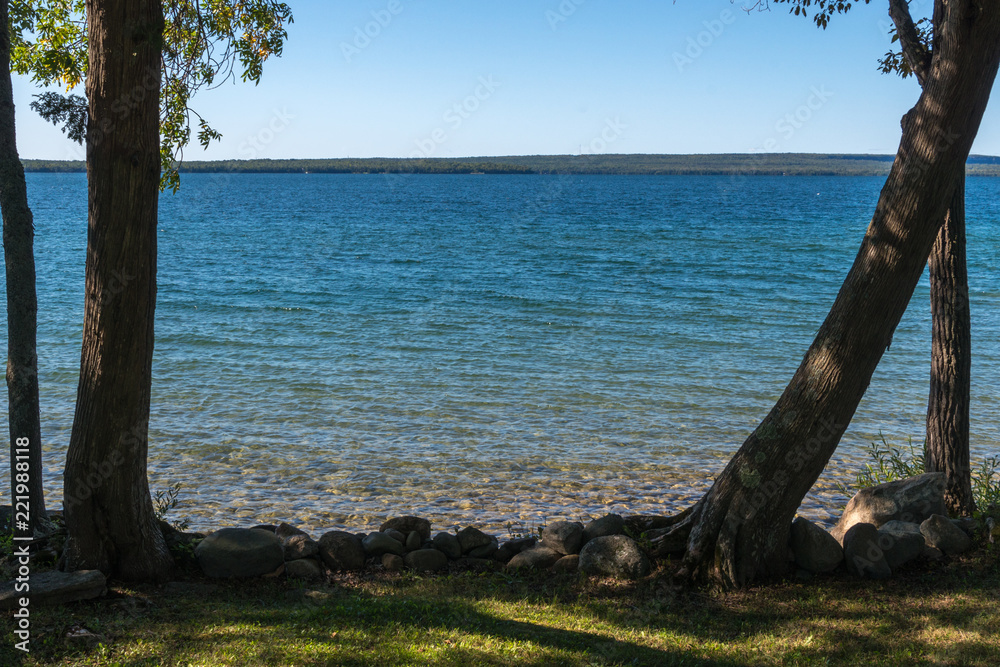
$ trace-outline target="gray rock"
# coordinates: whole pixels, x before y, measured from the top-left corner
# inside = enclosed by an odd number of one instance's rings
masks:
[[[932,515],[947,513],[943,495],[945,488],[945,473],[936,472],[919,475],[901,480],[862,489],[852,498],[831,534],[843,544],[843,539],[847,531],[857,523],[869,523],[878,528],[890,521],[921,522]]]
[[[966,533],[970,538],[974,539],[979,527],[979,521],[972,517],[963,517],[956,519],[951,519],[951,522]]]
[[[333,570],[360,570],[364,568],[366,557],[361,541],[356,535],[342,531],[332,531],[322,535],[319,541],[320,554],[324,563]]]
[[[621,579],[638,579],[650,573],[650,562],[634,540],[624,535],[598,537],[588,542],[580,552],[579,569],[589,575],[609,576]]]
[[[283,541],[284,557],[286,561],[290,561],[318,556],[319,552],[319,544],[313,540],[306,534],[294,534]]]
[[[831,572],[837,568],[844,559],[843,547],[828,532],[805,518],[798,517],[792,522],[790,537],[790,544],[795,562],[800,568],[816,574]]]
[[[439,532],[434,537],[432,541],[433,547],[443,553],[451,560],[455,560],[461,557],[462,551],[460,543],[456,535],[445,532]]]
[[[928,546],[934,547],[949,555],[964,553],[971,547],[972,541],[965,532],[954,524],[945,516],[935,514],[921,523],[920,528]]]
[[[381,558],[384,554],[389,553],[395,554],[401,556],[404,552],[404,545],[383,531],[370,534],[362,540],[362,545],[367,556],[372,557]]]
[[[33,606],[46,605],[55,605],[90,599],[104,595],[106,591],[106,576],[98,570],[84,570],[73,572],[50,571],[31,574],[29,582],[30,589],[26,592],[16,590],[16,581],[7,582],[0,586],[0,609],[8,610],[21,608],[20,599],[26,596],[29,600],[29,611]]]
[[[396,529],[405,535],[413,531],[419,532],[423,540],[429,539],[431,535],[431,523],[426,519],[413,516],[392,517],[380,526],[380,531],[385,531],[390,528]]]
[[[319,562],[312,558],[304,558],[285,562],[285,572],[286,576],[293,579],[308,580],[317,580],[323,578],[323,569]]]
[[[579,553],[583,543],[583,526],[577,522],[560,521],[547,525],[542,532],[542,545],[566,555]]]
[[[538,540],[532,536],[526,538],[520,538],[509,541],[500,546],[494,557],[497,561],[504,563],[509,562],[515,555],[535,546]]]
[[[893,520],[882,525],[879,529],[889,532],[896,533],[909,533],[920,534],[920,524],[916,522],[912,522]]]
[[[410,552],[404,556],[404,561],[407,566],[414,570],[426,572],[435,572],[443,570],[448,566],[448,558],[440,551],[436,549],[420,549]]]
[[[585,543],[597,537],[625,534],[625,521],[623,517],[617,514],[608,514],[600,518],[591,521],[584,526],[583,533],[583,541]]]
[[[261,576],[275,571],[284,561],[284,552],[280,541],[273,532],[259,529],[225,528],[211,533],[195,547],[195,555],[202,570],[209,577],[221,578]]]
[[[406,537],[404,547],[407,552],[416,550],[421,548],[423,544],[423,540],[419,532],[415,531],[411,531]]]
[[[400,543],[405,545],[407,539],[407,535],[400,531],[393,528],[389,528],[389,529],[379,532],[383,532],[391,537]]]
[[[404,567],[405,563],[402,556],[392,553],[387,553],[382,556],[382,564],[386,571],[395,572],[401,571]]]
[[[563,556],[552,567],[553,572],[575,572],[579,571],[580,555],[577,554]]]
[[[273,532],[284,544],[289,538],[296,536],[304,536],[309,537],[308,533],[287,523],[283,522],[276,527]]]
[[[494,536],[490,536],[490,543],[473,549],[468,552],[467,556],[471,558],[492,559],[498,551],[499,544],[498,539]]]
[[[551,568],[564,555],[546,546],[535,546],[535,547],[525,550],[512,557],[510,561],[506,564],[507,569],[522,569],[543,570]]]
[[[857,523],[850,528],[844,536],[844,555],[848,571],[858,576],[877,579],[883,579],[891,576],[891,570],[879,545],[879,536],[878,529],[871,523]]]
[[[469,526],[458,531],[457,537],[463,554],[467,554],[474,549],[491,544],[491,536],[472,526]]]
[[[925,548],[925,541],[919,530],[915,532],[909,529],[910,523],[906,522],[891,522],[878,530],[878,543],[883,552],[886,561],[893,573],[900,567],[922,555]]]
[[[922,555],[922,557],[928,560],[934,561],[941,560],[944,556],[943,552],[938,549],[934,547],[925,546]]]
[[[252,526],[249,530],[261,530],[273,533],[275,533],[277,529],[277,526],[270,524],[257,524],[259,525]]]

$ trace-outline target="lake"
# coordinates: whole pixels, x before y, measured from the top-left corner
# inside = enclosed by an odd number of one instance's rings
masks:
[[[149,463],[152,490],[183,483],[177,514],[199,529],[287,520],[313,531],[334,528],[366,529],[393,513],[426,515],[439,530],[475,522],[500,533],[508,522],[535,526],[550,520],[620,513],[672,513],[694,502],[782,392],[830,307],[864,234],[884,179],[853,177],[748,177],[189,174],[177,195],[162,194],[159,230],[159,278]],[[29,195],[35,216],[39,296],[39,354],[46,478],[50,508],[61,504],[61,472],[72,423],[80,355],[86,234],[86,186],[84,174],[28,174]],[[866,446],[882,432],[891,444],[922,443],[929,374],[930,324],[926,275],[829,468],[799,512],[828,523],[847,500],[839,488],[866,460]],[[1000,179],[968,179],[970,289],[973,315],[972,458],[1000,453]]]

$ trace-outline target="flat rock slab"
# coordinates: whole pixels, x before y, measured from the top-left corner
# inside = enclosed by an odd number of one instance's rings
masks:
[[[20,598],[28,597],[30,606],[62,604],[99,597],[106,592],[106,576],[98,570],[84,570],[73,572],[48,571],[30,575],[28,591],[18,591],[14,588],[17,582],[11,580],[0,587],[0,609],[16,609],[20,607]]]
[[[208,535],[195,549],[195,555],[201,568],[207,576],[217,578],[240,578],[261,576],[273,572],[284,563],[285,557],[281,542],[275,534],[266,530],[256,529],[224,528]]]

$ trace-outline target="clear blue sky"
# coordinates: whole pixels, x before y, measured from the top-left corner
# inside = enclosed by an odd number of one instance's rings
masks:
[[[679,0],[675,3],[629,0],[370,0],[366,1],[288,0],[295,14],[284,56],[267,64],[261,85],[233,84],[199,94],[192,105],[225,136],[207,152],[190,146],[186,159],[409,156],[463,156],[594,152],[647,153],[792,152],[894,153],[900,136],[899,119],[919,97],[917,82],[878,73],[877,60],[889,49],[887,3],[877,0],[836,18],[826,31],[776,5],[770,12],[747,14],[728,0]],[[26,158],[64,159],[80,156],[71,143],[27,108],[34,89],[25,78],[15,80],[20,153]],[[1000,155],[1000,100],[994,99],[972,152]],[[914,13],[930,11],[931,0],[913,0]]]

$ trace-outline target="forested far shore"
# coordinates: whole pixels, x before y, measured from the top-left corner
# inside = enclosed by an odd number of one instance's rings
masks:
[[[888,173],[894,159],[891,155],[837,154],[708,154],[686,155],[619,154],[442,158],[366,158],[191,161],[180,164],[180,171],[187,173],[364,173],[423,174],[565,174],[678,175],[883,176]],[[31,172],[85,172],[84,161],[24,160],[25,170]],[[972,155],[967,162],[967,174],[971,176],[1000,176],[1000,157]]]

